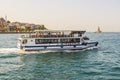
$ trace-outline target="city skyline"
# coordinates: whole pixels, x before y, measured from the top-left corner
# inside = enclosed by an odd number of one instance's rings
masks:
[[[4,17],[7,16],[7,19],[13,22],[15,21],[32,23],[39,24],[44,24],[46,28],[51,29],[64,30],[84,30],[92,32],[95,32],[99,26],[103,32],[120,32],[120,1],[118,0],[0,0],[1,1],[0,6],[0,17]]]

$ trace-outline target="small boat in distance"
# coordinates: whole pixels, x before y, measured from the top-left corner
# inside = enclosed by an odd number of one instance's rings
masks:
[[[18,40],[17,47],[22,50],[29,51],[34,51],[38,50],[36,51],[45,50],[82,50],[94,47],[98,45],[98,42],[96,41],[91,41],[88,37],[84,37],[83,34],[87,31],[83,31],[69,30],[38,30],[40,31],[36,31],[36,32],[23,35],[22,34]]]
[[[101,33],[102,31],[101,32],[99,25],[98,28],[96,32],[94,33]]]

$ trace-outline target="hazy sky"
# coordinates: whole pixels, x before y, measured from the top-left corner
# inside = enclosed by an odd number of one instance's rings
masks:
[[[0,17],[4,17],[6,14],[8,18],[8,20],[12,21],[26,22],[30,23],[43,24],[49,29],[59,29],[63,30],[65,29],[70,30],[74,29],[75,30],[83,30],[90,31],[94,32],[97,28],[99,26],[101,27],[102,31],[120,31],[120,0],[0,0]]]

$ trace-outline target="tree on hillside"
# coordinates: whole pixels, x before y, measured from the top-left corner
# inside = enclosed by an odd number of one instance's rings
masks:
[[[46,29],[44,25],[39,25],[38,29],[41,30],[45,30]]]
[[[31,31],[31,27],[25,27],[25,31],[29,31],[30,32]]]

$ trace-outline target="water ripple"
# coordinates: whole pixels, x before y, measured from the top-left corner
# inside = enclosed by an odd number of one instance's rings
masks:
[[[0,41],[2,41],[2,43],[0,43],[0,80],[120,80],[120,52],[119,48],[120,42],[120,33],[103,33],[99,34],[91,33],[87,33],[88,36],[100,42],[99,43],[98,49],[91,49],[83,51],[36,51],[30,52],[22,51],[16,48],[16,44],[18,36],[18,34],[13,35],[13,34],[6,35],[4,34],[2,35],[1,33],[0,38],[1,36]],[[8,40],[9,38],[9,42]]]

